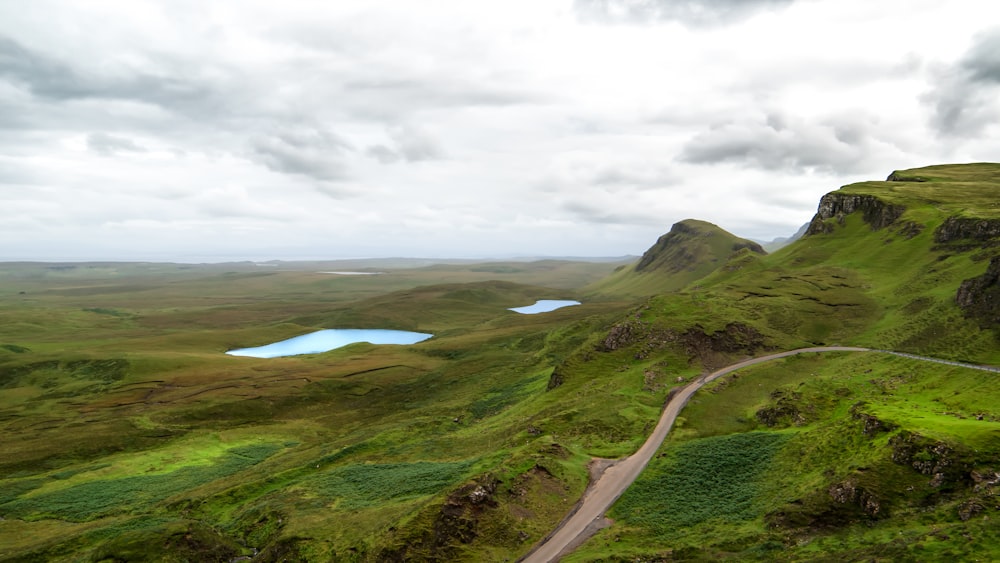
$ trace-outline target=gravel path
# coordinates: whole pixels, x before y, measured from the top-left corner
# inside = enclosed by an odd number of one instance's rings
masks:
[[[797,349],[746,360],[726,367],[699,378],[685,387],[668,402],[655,429],[640,449],[630,456],[614,462],[589,486],[582,499],[560,525],[530,552],[519,561],[526,563],[546,563],[555,561],[573,550],[600,529],[610,524],[603,515],[634,481],[655,453],[668,433],[678,415],[692,395],[704,385],[731,372],[756,364],[805,353],[826,352],[876,352],[892,354],[913,359],[1000,373],[1000,368],[951,361],[897,352],[856,347],[830,346]]]

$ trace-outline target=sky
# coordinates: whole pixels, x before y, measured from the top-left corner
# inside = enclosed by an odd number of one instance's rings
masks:
[[[1000,161],[1000,4],[986,0],[534,0],[477,1],[142,0],[0,2],[0,260],[137,260],[199,262],[377,257],[496,258],[519,256],[619,256],[640,254],[676,222],[689,217],[710,221],[737,235],[762,240],[789,235],[814,215],[820,196],[847,183],[884,178],[894,170],[942,163]]]

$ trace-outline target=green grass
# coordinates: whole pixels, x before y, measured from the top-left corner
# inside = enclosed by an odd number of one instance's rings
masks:
[[[457,483],[466,475],[472,464],[468,462],[417,462],[413,463],[345,465],[306,481],[303,485],[321,496],[334,499],[335,509],[348,511],[371,507],[389,502],[397,502],[437,493]]]
[[[732,239],[702,230],[679,248],[694,261],[638,273],[629,264],[557,262],[431,265],[408,262],[277,265],[61,264],[0,264],[0,535],[0,557],[44,560],[121,559],[229,559],[260,547],[266,559],[371,560],[413,543],[415,558],[496,561],[518,557],[557,523],[586,487],[588,459],[632,454],[650,432],[668,392],[704,372],[750,355],[814,344],[856,344],[1000,365],[999,332],[966,318],[953,302],[961,280],[982,275],[994,246],[938,245],[932,233],[949,216],[996,217],[996,164],[904,171],[932,182],[866,182],[843,188],[907,206],[897,225],[875,232],[856,213],[767,257],[732,249]],[[745,370],[709,386],[691,401],[642,483],[660,483],[628,494],[635,508],[576,555],[576,559],[659,557],[780,560],[893,556],[929,559],[996,550],[996,533],[979,520],[956,520],[968,487],[927,488],[929,477],[892,461],[890,439],[909,440],[917,460],[934,460],[933,446],[941,442],[981,469],[996,468],[998,403],[991,375],[875,354],[801,356]],[[414,347],[356,344],[327,353],[267,360],[224,356],[227,349],[263,344],[323,328],[406,328],[436,335]],[[828,489],[849,481],[886,503],[889,517],[867,520],[857,506],[830,506]],[[506,310],[538,299],[575,297],[585,304],[543,315],[518,315]],[[472,511],[461,507],[460,492],[475,483],[496,481],[491,500]],[[864,435],[861,414],[881,419],[891,430]],[[386,272],[377,276],[334,276],[318,272],[369,268]],[[727,494],[700,498],[690,493],[708,486]],[[684,505],[683,525],[662,504]],[[252,445],[274,449],[241,455],[233,449]],[[831,526],[803,533],[813,519]],[[964,525],[974,538],[957,540]],[[683,481],[690,474],[717,481]]]
[[[758,516],[760,508],[754,505],[760,489],[757,480],[766,470],[772,458],[788,437],[782,434],[763,432],[752,432],[692,440],[670,450],[667,457],[658,458],[626,492],[616,504],[610,518],[625,520],[630,525],[642,526],[666,539],[678,530],[712,521],[737,522]]]
[[[54,518],[79,522],[121,513],[136,513],[145,510],[171,496],[229,476],[255,465],[280,450],[280,446],[260,444],[230,448],[219,458],[207,465],[187,466],[170,471],[141,475],[130,475],[107,479],[94,479],[49,491],[42,491],[23,493],[16,498],[0,505],[0,511],[11,517],[27,520]],[[65,475],[55,474],[53,478],[64,479]]]
[[[706,386],[691,400],[659,454],[611,511],[616,526],[597,535],[569,560],[598,561],[612,554],[634,558],[661,556],[741,560],[840,560],[893,555],[895,559],[932,558],[945,553],[962,560],[999,549],[987,520],[977,518],[964,522],[958,516],[959,507],[971,499],[990,507],[996,504],[960,477],[975,469],[1000,465],[1000,397],[992,373],[932,364],[876,353],[806,354],[748,368]],[[914,460],[936,460],[941,443],[950,447],[945,483],[930,486],[932,477],[894,459],[894,440],[906,440],[918,445]],[[848,481],[880,502],[882,510],[873,518],[856,504],[839,504],[831,499],[829,488]],[[755,414],[779,403],[796,409],[805,416],[768,428]],[[862,414],[880,419],[882,427],[865,435]],[[912,541],[896,543],[900,533]],[[965,535],[977,539],[974,548]]]

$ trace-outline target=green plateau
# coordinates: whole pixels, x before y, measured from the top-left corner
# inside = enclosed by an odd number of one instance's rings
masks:
[[[876,351],[802,354],[741,369],[712,382],[694,395],[650,464],[607,514],[613,522],[567,555],[565,561],[912,561],[1000,559],[1000,399],[999,374],[959,364],[1000,366],[1000,164],[975,163],[895,171],[884,181],[853,183],[825,195],[803,236],[773,253],[701,220],[681,220],[638,259],[430,264],[413,260],[295,263],[166,264],[150,263],[0,263],[0,561],[516,561],[552,531],[581,498],[591,478],[592,460],[627,457],[643,443],[673,392],[706,373],[750,357],[812,346],[861,346]],[[385,328],[433,333],[435,337],[411,346],[355,344],[323,353],[268,359],[227,356],[229,349],[257,346],[326,328]],[[533,316],[508,311],[541,299],[577,299],[583,304]],[[325,272],[362,269],[379,275],[345,276]],[[888,351],[938,358],[954,364],[932,363]]]

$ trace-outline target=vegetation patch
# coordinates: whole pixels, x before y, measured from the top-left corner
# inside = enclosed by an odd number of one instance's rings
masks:
[[[755,501],[759,490],[757,479],[768,467],[774,455],[788,438],[784,433],[750,432],[693,440],[672,449],[666,456],[651,463],[652,471],[645,473],[628,489],[615,506],[612,518],[625,518],[630,524],[643,526],[658,534],[672,533],[679,527],[693,526],[711,520],[734,522],[753,518],[759,514],[760,508]]]
[[[337,509],[352,510],[370,507],[379,503],[401,501],[438,493],[461,480],[473,465],[471,461],[452,462],[428,462],[373,464],[359,464],[340,467],[307,481],[306,486],[325,497],[336,499]]]
[[[0,505],[0,509],[5,515],[30,520],[49,518],[80,522],[114,514],[141,511],[173,495],[241,471],[259,463],[279,450],[280,446],[262,444],[231,448],[219,459],[209,465],[184,467],[170,472],[145,475],[131,475],[118,478],[93,480],[46,492],[20,495],[15,499]]]

